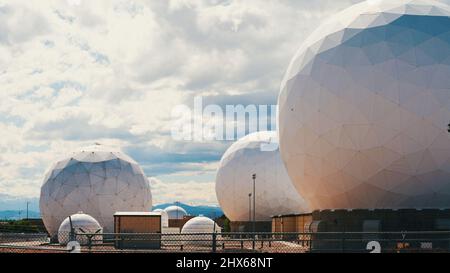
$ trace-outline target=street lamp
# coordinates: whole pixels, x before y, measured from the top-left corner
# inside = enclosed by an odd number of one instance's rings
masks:
[[[248,194],[249,200],[249,215],[248,213],[249,221],[249,225],[252,221],[252,217],[251,210],[252,207],[251,202],[252,193],[250,193]]]
[[[253,232],[256,232],[256,174],[254,174],[252,175],[253,183]]]
[[[254,174],[252,175],[253,183],[253,241],[252,245],[254,251],[255,248],[256,240],[256,203],[256,174]]]

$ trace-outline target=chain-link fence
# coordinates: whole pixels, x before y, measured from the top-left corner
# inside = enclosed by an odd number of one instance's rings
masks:
[[[361,253],[378,252],[394,253],[399,252],[450,252],[450,232],[414,232],[332,233],[235,233],[173,234],[99,234],[69,233],[59,235],[59,243],[52,242],[46,234],[34,234],[0,233],[0,252],[37,253],[78,252],[85,253],[134,252],[156,253],[160,252],[171,253],[303,253],[315,252],[348,253],[363,252]]]

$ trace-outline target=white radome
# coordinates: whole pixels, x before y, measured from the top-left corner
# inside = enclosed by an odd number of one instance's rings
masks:
[[[70,220],[68,216],[64,221],[63,221],[58,230],[58,242],[63,245],[67,245],[71,238],[70,234],[72,226],[76,235],[75,240],[82,245],[87,245],[89,241],[90,236],[93,244],[101,243],[103,236],[102,237],[103,230],[101,226],[98,221],[91,216],[83,213],[82,211],[78,213],[70,216]],[[93,235],[97,233],[99,235]],[[87,234],[87,236],[82,234]]]
[[[279,215],[299,213],[303,213],[308,211],[307,205],[292,185],[280,156],[278,146],[277,132],[258,132],[249,135],[239,140],[230,147],[223,156],[218,169],[216,180],[216,193],[219,203],[225,214],[232,222],[242,222],[249,221],[249,194],[253,192],[253,184],[252,175],[256,173],[256,221],[270,221],[272,216]]]
[[[161,222],[162,228],[167,227],[169,227],[169,218],[168,213],[164,210],[160,209],[156,209],[152,211],[154,212],[161,213]]]
[[[334,16],[309,37],[293,59],[282,84],[279,100],[279,127],[281,155],[297,191],[307,200],[313,210],[323,209],[424,208],[450,208],[450,135],[447,131],[450,120],[450,7],[436,1],[413,0],[395,1],[368,1],[353,6]]]
[[[185,216],[187,216],[187,212],[182,208],[178,206],[170,206],[163,210],[167,213],[170,220],[179,219],[184,219]]]
[[[185,244],[193,245],[197,245],[208,246],[212,244],[212,233],[221,233],[221,228],[211,219],[201,215],[191,219],[187,222],[184,225],[181,232],[183,234],[189,234],[190,240],[185,240]]]
[[[46,174],[41,190],[40,203],[40,211],[47,230],[52,237],[55,235],[62,221],[69,216],[79,211],[83,211],[98,220],[106,233],[114,232],[113,219],[114,213],[118,211],[127,211],[146,212],[152,205],[152,196],[149,182],[143,171],[135,161],[120,151],[116,151],[111,148],[97,145],[76,153],[65,159],[55,163]]]

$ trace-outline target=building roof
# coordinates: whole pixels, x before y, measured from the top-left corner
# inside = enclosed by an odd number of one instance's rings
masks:
[[[159,212],[117,212],[113,215],[116,216],[161,216],[161,213]]]

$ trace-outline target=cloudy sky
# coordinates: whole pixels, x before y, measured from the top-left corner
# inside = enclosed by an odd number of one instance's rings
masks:
[[[214,182],[216,167],[223,153],[232,142],[205,142],[175,141],[170,134],[172,123],[171,110],[178,104],[192,105],[194,96],[204,96],[210,104],[275,104],[281,80],[291,58],[303,40],[323,19],[359,0],[145,0],[95,0],[0,0],[0,193],[19,197],[38,197],[44,173],[51,162],[70,152],[97,142],[118,146],[140,163],[152,182],[154,203],[181,201],[196,204],[215,204]]]

